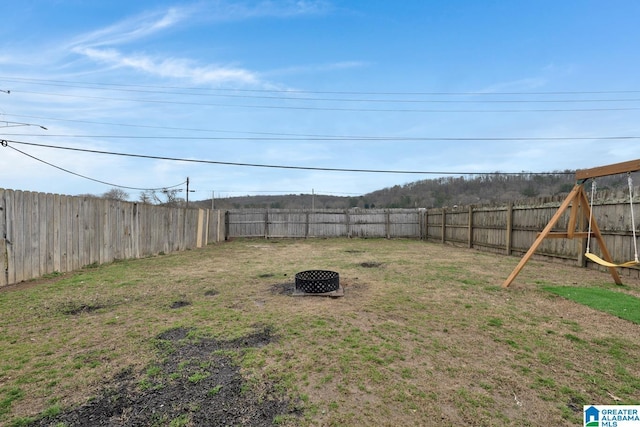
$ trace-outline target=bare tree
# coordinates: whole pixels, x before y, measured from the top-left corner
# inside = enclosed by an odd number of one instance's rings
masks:
[[[154,204],[159,203],[159,201],[153,190],[145,190],[140,193],[139,197],[139,201],[143,204]]]
[[[108,191],[102,194],[102,197],[107,199],[114,200],[123,201],[127,201],[129,197],[129,194],[123,190],[119,188],[113,188]]]
[[[184,199],[178,197],[178,193],[182,190],[178,189],[163,189],[162,192],[166,198],[166,202],[163,204],[167,206],[176,207],[180,206],[184,203]]]
[[[139,198],[140,202],[146,204],[154,204],[168,206],[173,207],[184,206],[184,199],[178,197],[178,193],[183,190],[177,189],[163,189],[159,192],[155,190],[149,190],[141,192]]]

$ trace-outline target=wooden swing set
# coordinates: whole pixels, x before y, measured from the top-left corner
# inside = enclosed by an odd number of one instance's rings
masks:
[[[633,210],[633,187],[631,177],[632,172],[640,171],[640,159],[631,161],[576,171],[575,177],[576,183],[573,188],[544,229],[538,234],[537,238],[510,275],[502,285],[504,289],[509,286],[532,256],[545,238],[587,239],[587,243],[585,257],[594,262],[608,268],[611,275],[616,284],[623,284],[616,268],[621,267],[630,267],[639,265],[635,221]],[[619,174],[628,173],[629,197],[635,254],[635,259],[617,265],[611,257],[596,221],[592,214],[595,191],[595,178]],[[566,232],[551,231],[567,209],[571,209]],[[602,258],[590,252],[591,237],[596,240],[602,254]],[[583,186],[590,180],[594,180],[592,187],[591,201],[590,203]],[[577,226],[586,219],[588,223],[588,231],[576,230]]]

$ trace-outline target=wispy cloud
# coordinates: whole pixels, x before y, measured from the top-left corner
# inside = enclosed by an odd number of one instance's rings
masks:
[[[110,46],[126,44],[168,29],[175,26],[189,17],[190,13],[188,9],[180,9],[175,7],[164,11],[142,14],[122,21],[112,25],[80,36],[73,40],[70,45],[71,50],[82,50],[89,47]]]
[[[134,42],[141,38],[151,36],[168,30],[178,25],[193,13],[193,9],[184,9],[172,8],[162,13],[152,13],[125,20],[105,28],[90,33],[77,38],[70,46],[71,51],[97,63],[103,64],[111,68],[127,68],[134,71],[165,78],[184,79],[197,84],[209,84],[213,85],[224,84],[259,85],[261,80],[256,73],[242,68],[212,65],[199,65],[191,59],[157,55],[153,56],[142,53],[127,53],[122,49],[116,49],[116,47]]]
[[[78,51],[91,60],[102,63],[108,66],[118,68],[127,68],[164,78],[185,79],[197,84],[206,84],[215,85],[232,83],[246,85],[261,85],[261,80],[258,74],[249,70],[241,68],[216,66],[217,65],[199,66],[193,60],[181,58],[173,58],[155,57],[137,54],[127,55],[115,49],[106,49],[84,48]]]
[[[146,13],[126,19],[104,28],[77,37],[67,46],[70,52],[110,68],[126,68],[139,72],[160,77],[187,80],[192,83],[214,85],[229,84],[270,87],[274,85],[263,81],[260,73],[236,66],[209,64],[203,65],[192,59],[158,54],[150,54],[138,51],[134,53],[127,52],[127,47],[144,38],[161,36],[185,23],[204,22],[236,21],[261,18],[283,18],[324,13],[330,9],[330,3],[320,0],[298,0],[296,1],[275,1],[245,2],[219,1],[208,3],[201,3]],[[354,62],[344,62],[322,66],[325,70],[337,68],[350,68],[359,65]]]
[[[327,13],[331,9],[330,2],[319,0],[304,0],[276,1],[271,0],[258,2],[217,1],[208,3],[196,3],[179,7],[172,7],[168,9],[152,11],[128,18],[107,27],[79,36],[71,42],[71,49],[82,49],[88,47],[113,46],[127,44],[178,26],[184,23],[239,21],[261,18],[284,18]]]
[[[261,18],[287,18],[300,16],[317,15],[325,14],[331,11],[333,7],[329,1],[323,0],[266,0],[258,2],[252,1],[218,1],[207,4],[201,12],[206,12],[201,16],[206,16],[208,20],[223,21],[243,20]]]

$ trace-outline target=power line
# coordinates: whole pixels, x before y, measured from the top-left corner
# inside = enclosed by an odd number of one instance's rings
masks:
[[[344,102],[371,103],[404,103],[415,104],[424,103],[463,104],[480,103],[499,104],[544,103],[594,103],[627,102],[639,102],[639,98],[579,99],[475,99],[471,100],[449,99],[421,99],[365,98],[327,98],[292,96],[247,95],[245,91],[241,94],[219,93],[210,93],[206,89],[198,92],[181,92],[153,89],[153,90],[116,87],[108,87],[84,86],[55,83],[35,83],[41,85],[79,89],[108,90],[132,93],[138,93],[158,95],[170,95],[206,97],[216,97],[250,99],[260,99],[284,101]],[[285,93],[289,95],[308,95],[310,92],[286,91],[273,93]],[[477,97],[481,93],[467,93],[460,95]],[[442,93],[438,96],[450,96],[455,95]],[[417,96],[417,94],[408,92],[407,96]],[[377,94],[377,96],[387,96],[390,94]],[[21,91],[27,93],[37,93],[39,92]],[[437,96],[432,93],[427,96]]]
[[[1,141],[3,146],[9,146],[9,143],[65,150],[98,154],[110,155],[158,160],[177,161],[181,162],[246,167],[297,170],[327,171],[332,172],[371,173],[396,174],[446,175],[521,175],[544,174],[542,173],[520,172],[519,173],[507,172],[469,172],[435,171],[397,170],[363,169],[343,168],[312,167],[300,166],[274,165],[251,163],[229,162],[207,160],[193,159],[127,153],[85,149],[59,146],[53,145],[33,143],[5,139]],[[559,172],[556,174],[573,174],[573,172]]]
[[[78,123],[150,129],[203,132],[274,136],[273,140],[288,140],[282,137],[299,137],[290,139],[295,140],[361,140],[381,140],[406,141],[413,140],[436,141],[510,141],[520,140],[524,141],[547,140],[615,140],[638,139],[640,136],[605,136],[571,137],[410,137],[388,136],[342,135],[314,134],[271,132],[263,132],[231,130],[175,127],[117,123],[70,119],[66,119],[38,116],[11,114],[3,114],[7,116],[19,117],[42,120],[48,120]],[[117,136],[117,138],[196,139],[193,137],[172,137]],[[91,135],[77,136],[64,134],[60,137],[78,137],[97,138],[106,136]],[[9,136],[37,136],[28,134],[9,134]],[[220,139],[245,139],[249,140],[261,138],[234,138],[216,138]],[[217,139],[215,138],[203,138],[207,139]],[[268,138],[261,139],[268,140]]]
[[[49,83],[54,83],[72,85],[92,85],[98,87],[118,88],[116,87],[133,88],[162,89],[170,89],[198,91],[221,92],[273,93],[324,94],[347,95],[372,95],[387,96],[391,95],[414,96],[475,96],[528,95],[583,95],[606,94],[639,94],[640,90],[595,90],[573,91],[520,91],[506,92],[472,91],[449,92],[441,91],[325,91],[290,89],[261,89],[188,87],[160,85],[144,85],[115,83],[73,81],[40,79],[5,76],[0,76],[1,81],[36,83],[42,84]]]
[[[152,129],[201,132],[258,135],[266,135],[270,137],[204,137],[168,136],[106,135],[83,135],[61,134],[56,135],[48,134],[44,136],[53,136],[71,138],[114,138],[147,139],[220,140],[265,140],[286,141],[290,140],[331,141],[438,141],[514,141],[577,140],[625,140],[640,139],[640,136],[629,135],[615,136],[553,137],[428,137],[419,136],[415,137],[385,136],[311,134],[295,133],[267,132],[259,132],[232,130],[175,127],[91,121],[72,119],[65,119],[28,115],[4,114],[15,117],[22,117],[43,120],[47,120],[126,127]],[[8,136],[43,136],[34,134],[4,134]]]
[[[0,127],[5,128],[20,127],[29,126],[33,126],[38,127],[44,130],[48,130],[47,128],[41,125],[30,123],[17,122],[9,121],[4,121],[0,120],[0,123],[4,123],[6,125]]]
[[[19,153],[24,155],[37,161],[65,172],[85,179],[114,187],[126,189],[146,191],[157,191],[177,187],[185,184],[185,182],[175,185],[167,187],[153,188],[142,188],[126,186],[111,183],[100,180],[83,175],[58,166],[39,158],[18,149],[8,144],[3,140],[0,144],[1,146],[10,148]]]
[[[30,115],[8,114],[5,113],[4,115],[15,117],[20,117],[44,120],[60,121],[74,123],[93,124],[111,126],[116,126],[137,128],[170,130],[183,131],[206,132],[223,133],[236,133],[245,134],[268,135],[280,135],[303,136],[323,136],[321,135],[314,135],[294,134],[271,132],[256,132],[244,131],[224,130],[214,129],[192,128],[175,127],[165,126],[157,126],[138,124],[105,122],[74,119],[65,119]]]
[[[400,108],[360,108],[305,106],[269,105],[231,104],[197,102],[154,99],[136,99],[67,94],[17,90],[13,92],[52,96],[66,97],[107,101],[113,101],[147,103],[157,104],[180,105],[186,105],[206,107],[240,108],[259,109],[290,110],[317,111],[350,112],[385,112],[408,113],[525,113],[536,112],[540,113],[545,112],[592,112],[615,111],[635,111],[640,110],[640,107],[616,107],[594,108],[560,108],[538,109],[512,109],[462,110],[422,109]]]
[[[62,134],[35,134],[22,133],[18,134],[4,134],[4,136],[16,136],[29,137],[40,136],[65,138],[138,139],[171,140],[205,140],[228,141],[298,141],[302,140],[309,141],[552,141],[601,140],[627,140],[640,139],[640,136],[602,136],[580,137],[411,137],[383,136],[379,137],[373,136],[315,136],[283,137],[206,137],[184,136],[157,136],[135,135],[104,135],[98,134],[94,135]]]

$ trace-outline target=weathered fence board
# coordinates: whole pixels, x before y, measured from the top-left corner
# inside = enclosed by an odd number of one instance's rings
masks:
[[[421,212],[417,210],[387,210],[386,227],[386,237],[389,238],[393,236],[396,237],[421,237]]]
[[[8,243],[6,239],[7,233],[7,225],[6,216],[7,208],[4,194],[6,190],[0,189],[0,270],[0,287],[8,284],[9,275],[8,252]]]
[[[210,243],[216,243],[224,239],[224,234],[223,230],[224,226],[224,218],[220,210],[213,210],[215,211],[208,210],[207,226],[206,231],[206,237],[205,241],[207,241]]]
[[[307,217],[308,221],[308,237],[330,237],[347,236],[349,232],[349,223],[347,213],[346,211],[311,211]]]
[[[212,213],[197,209],[172,208],[88,197],[77,197],[0,189],[0,286],[18,283],[50,273],[76,270],[87,265],[111,262],[115,260],[148,256],[204,246],[213,237],[212,241],[220,241],[221,227],[217,223],[212,234],[207,221],[211,217],[220,218],[219,210]]]

